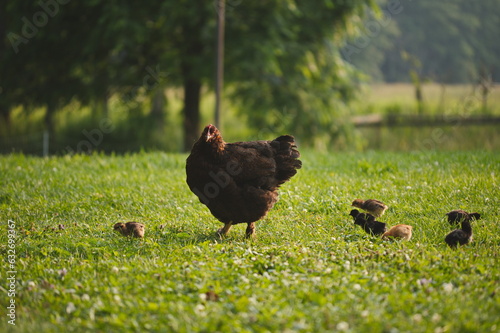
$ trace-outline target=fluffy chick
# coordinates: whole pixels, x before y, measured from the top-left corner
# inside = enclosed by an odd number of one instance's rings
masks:
[[[349,214],[354,218],[354,224],[361,226],[365,232],[371,235],[379,235],[383,234],[386,230],[386,224],[382,222],[376,221],[374,216],[366,213],[360,213],[358,210],[354,209]]]
[[[445,238],[445,242],[452,248],[457,248],[458,245],[464,245],[470,243],[472,240],[472,230],[471,225],[469,220],[461,220],[461,229],[457,229],[452,231],[448,234],[447,234]]]
[[[382,202],[378,200],[374,199],[363,200],[361,199],[356,199],[352,202],[352,206],[362,209],[366,211],[375,217],[379,217],[383,215],[388,206],[386,205]]]
[[[407,225],[403,224],[399,224],[392,227],[386,232],[382,235],[382,239],[384,239],[397,238],[405,240],[410,240],[412,236],[412,226]]]
[[[120,232],[122,235],[127,236],[132,236],[138,238],[142,238],[144,237],[145,227],[143,224],[136,222],[129,222],[125,223],[116,223],[114,226],[114,230]]]
[[[453,210],[447,213],[446,213],[448,220],[448,222],[452,225],[456,225],[461,223],[461,221],[465,220],[470,221],[473,219],[477,220],[480,219],[481,215],[480,214],[475,212],[473,213],[469,213],[463,210]]]

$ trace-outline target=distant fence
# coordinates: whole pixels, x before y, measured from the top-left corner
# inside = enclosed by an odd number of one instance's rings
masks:
[[[445,150],[470,150],[477,149],[500,150],[500,116],[482,115],[465,116],[461,115],[409,115],[395,114],[389,115],[371,114],[373,115],[356,116],[351,119],[361,140],[364,149],[403,151],[425,151],[438,149]]]
[[[355,116],[351,118],[353,125],[362,132],[361,136],[367,140],[369,149],[400,149],[404,150],[417,149],[424,144],[428,144],[429,140],[433,142],[433,147],[439,147],[446,143],[448,148],[453,143],[452,149],[463,147],[495,148],[500,150],[500,116],[475,115],[466,117],[458,115],[414,115],[392,114],[387,115],[375,114]],[[14,152],[44,156],[54,153],[62,154],[70,153],[74,150],[80,152],[90,152],[94,146],[90,147],[89,137],[77,137],[70,141],[53,138],[49,138],[48,133],[43,131],[34,131],[28,134],[22,135],[4,136],[0,137],[0,154],[6,154]],[[117,151],[117,146],[126,147],[123,142],[118,139],[113,139],[109,151]],[[462,134],[467,126],[466,135]],[[102,139],[94,136],[93,140]],[[130,141],[129,135],[125,139]],[[136,146],[131,150],[137,150]]]
[[[46,156],[50,155],[49,154],[49,133],[46,131],[36,131],[28,134],[11,136],[3,136],[0,140],[0,153],[23,152],[25,153]]]
[[[485,125],[489,125],[500,124],[500,116],[487,116],[483,115],[463,117],[456,115],[410,115],[390,114],[385,116],[378,114],[372,114],[370,115],[366,115],[356,116],[351,119],[355,127],[435,127],[450,126]]]

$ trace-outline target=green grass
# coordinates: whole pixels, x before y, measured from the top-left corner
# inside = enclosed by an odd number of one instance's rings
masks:
[[[123,156],[85,156],[38,158],[13,155],[0,157],[0,198],[2,229],[0,236],[0,248],[3,260],[0,331],[25,332],[135,331],[178,332],[310,332],[333,331],[360,332],[497,332],[500,328],[500,265],[500,222],[499,200],[500,155],[486,152],[428,152],[414,153],[303,153],[303,168],[294,179],[282,187],[280,200],[266,218],[257,224],[257,239],[250,241],[244,240],[244,225],[234,227],[227,239],[219,240],[213,233],[221,225],[189,190],[185,183],[184,164],[186,155],[147,153]],[[391,225],[404,223],[414,226],[414,237],[408,242],[390,242],[370,237],[354,224],[348,214],[353,198],[379,198],[391,206],[381,220]],[[443,238],[451,229],[445,220],[444,213],[457,208],[481,212],[484,218],[474,223],[474,243],[456,250],[448,249]],[[5,313],[9,300],[6,287],[8,243],[7,220],[15,221],[16,239],[16,327],[9,326]],[[127,239],[113,233],[112,226],[116,221],[142,221],[147,227],[145,240]],[[205,293],[211,290],[219,295],[219,301],[204,300]]]

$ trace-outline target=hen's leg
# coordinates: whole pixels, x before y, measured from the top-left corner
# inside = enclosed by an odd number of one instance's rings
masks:
[[[250,224],[249,222],[246,230],[246,238],[250,238],[255,235],[255,222],[251,222]]]
[[[227,235],[227,234],[231,228],[232,227],[232,223],[230,222],[226,223],[225,223],[224,227],[220,228],[217,232],[217,233],[219,236],[223,236]]]

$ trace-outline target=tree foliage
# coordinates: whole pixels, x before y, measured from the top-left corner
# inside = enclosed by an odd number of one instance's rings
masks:
[[[385,23],[377,34],[371,34],[368,30],[370,22],[376,20],[371,16],[361,25],[366,28],[358,34],[358,39],[351,40],[347,45],[357,47],[356,52],[345,52],[352,57],[346,59],[368,72],[378,74],[375,79],[392,82],[410,81],[413,64],[407,59],[417,59],[421,64],[419,75],[424,78],[442,83],[476,82],[486,71],[489,76],[498,77],[500,73],[500,49],[496,40],[500,26],[500,2],[495,0],[473,1],[462,0],[448,1],[421,0],[417,1],[401,0],[383,0],[378,2],[381,8],[400,8],[377,22]]]
[[[214,0],[194,4],[188,0],[164,1],[160,3],[121,2],[94,0],[75,2],[64,0],[5,1],[2,6],[0,31],[3,37],[0,51],[2,99],[0,108],[6,122],[11,108],[20,105],[28,110],[38,107],[46,107],[46,127],[53,132],[53,113],[75,99],[83,105],[106,105],[110,96],[116,95],[125,101],[134,101],[138,93],[152,97],[156,88],[182,88],[184,92],[184,146],[187,150],[200,132],[200,99],[202,87],[213,88],[217,8]],[[289,0],[253,1],[228,0],[226,4],[227,11],[226,36],[226,80],[231,92],[230,96],[253,126],[293,132],[311,142],[316,134],[326,135],[338,132],[334,121],[338,116],[337,107],[350,98],[353,93],[350,68],[340,58],[338,46],[352,18],[362,14],[366,5],[374,5],[370,0],[297,2]],[[130,102],[130,108],[138,107]]]

